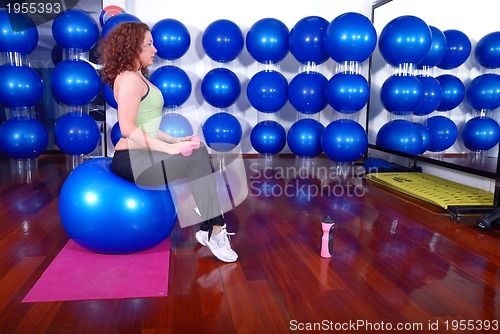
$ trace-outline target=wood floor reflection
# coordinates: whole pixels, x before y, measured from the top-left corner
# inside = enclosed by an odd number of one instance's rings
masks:
[[[199,246],[194,237],[197,226],[175,228],[171,236],[172,245],[168,296],[163,298],[35,303],[20,302],[68,240],[58,217],[58,195],[67,173],[64,158],[45,157],[40,159],[38,170],[28,184],[12,177],[9,161],[2,160],[0,169],[0,333],[284,333],[315,329],[319,332],[352,333],[433,333],[498,333],[500,313],[500,229],[483,231],[475,227],[475,216],[464,216],[460,222],[453,221],[442,210],[371,184],[356,174],[337,179],[277,172],[264,172],[256,167],[257,159],[245,159],[249,195],[244,202],[226,214],[229,230],[236,233],[232,238],[232,245],[239,255],[239,262],[227,264],[217,261],[206,247]],[[319,257],[321,221],[326,215],[336,220],[332,259]],[[294,167],[296,162],[293,158],[281,158],[278,165]]]

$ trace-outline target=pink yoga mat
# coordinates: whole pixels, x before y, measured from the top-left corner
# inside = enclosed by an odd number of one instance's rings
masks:
[[[154,248],[142,252],[120,255],[107,255],[94,253],[81,247],[71,240],[63,248],[23,300],[23,302],[37,302],[106,299],[137,298],[146,297],[163,297],[167,295],[168,289],[168,281],[170,249],[170,237]]]

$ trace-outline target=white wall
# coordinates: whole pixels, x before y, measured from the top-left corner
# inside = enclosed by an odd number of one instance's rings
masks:
[[[103,0],[103,7],[110,5],[118,5],[128,13],[136,16],[151,27],[157,22],[166,18],[172,18],[181,21],[189,30],[191,37],[191,45],[187,53],[172,64],[183,69],[190,77],[193,89],[190,98],[177,111],[189,118],[196,134],[202,135],[201,125],[206,118],[218,111],[203,100],[200,88],[201,82],[207,71],[223,65],[211,61],[204,53],[201,43],[202,33],[208,25],[217,19],[228,19],[237,24],[245,36],[251,26],[262,18],[275,18],[283,22],[290,30],[301,19],[308,16],[319,16],[329,21],[346,12],[358,12],[371,19],[372,9],[371,0],[261,0],[246,2],[234,0],[217,0],[209,1],[189,0],[177,1],[153,0]],[[256,73],[264,69],[263,65],[253,60],[245,47],[242,54],[234,61],[225,65],[239,77],[241,84],[241,92],[239,100],[228,109],[241,123],[243,130],[243,138],[239,148],[242,153],[256,153],[251,146],[249,138],[251,129],[258,122],[258,113],[250,104],[246,96],[246,87],[250,78]],[[301,70],[301,64],[289,53],[287,57],[279,63],[279,71],[290,81]],[[297,112],[288,102],[275,116],[287,130],[297,118]],[[318,67],[317,70],[329,80],[335,73],[336,64],[331,59]],[[334,110],[328,105],[320,114],[320,121],[326,125],[332,120]],[[116,121],[116,111],[108,106],[107,115],[107,125],[109,130]],[[361,75],[368,76],[368,60],[361,64]],[[157,59],[151,70],[166,65],[168,61]],[[364,126],[366,115],[366,107],[359,112],[360,123]],[[112,156],[113,146],[109,140],[108,145],[108,154]],[[287,146],[282,152],[290,152]]]
[[[451,29],[460,30],[468,36],[472,45],[472,51],[467,61],[456,69],[448,70],[443,70],[436,68],[433,74],[437,76],[446,73],[454,75],[461,79],[465,86],[474,78],[487,71],[474,60],[474,48],[478,41],[487,34],[496,31],[500,31],[500,21],[498,17],[498,0],[481,0],[467,1],[445,0],[394,0],[374,10],[374,24],[379,37],[382,30],[388,22],[400,16],[407,15],[417,16],[427,23],[443,31]],[[388,121],[389,114],[383,107],[380,101],[380,89],[386,78],[391,74],[390,67],[383,59],[377,47],[373,55],[371,78],[371,92],[368,133],[370,143],[375,143],[377,130]],[[453,146],[444,153],[470,153],[460,140],[460,130],[464,123],[472,117],[472,110],[465,100],[456,108],[447,112],[434,111],[429,117],[436,115],[446,116],[453,120],[459,129],[459,137]],[[488,115],[499,122],[500,116],[498,110],[488,112]],[[498,156],[498,145],[484,154],[491,156]],[[500,74],[497,68],[487,72]]]

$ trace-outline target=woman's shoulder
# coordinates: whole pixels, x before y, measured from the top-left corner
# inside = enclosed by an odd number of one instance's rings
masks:
[[[131,84],[137,84],[135,85],[141,84],[141,80],[139,76],[135,72],[131,71],[124,71],[117,75],[117,76],[115,80],[115,85],[119,85],[124,83]]]

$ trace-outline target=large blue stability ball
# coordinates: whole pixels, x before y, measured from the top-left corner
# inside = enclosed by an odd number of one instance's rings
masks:
[[[448,111],[453,109],[459,106],[462,102],[465,97],[465,86],[461,80],[457,77],[453,75],[449,74],[443,74],[436,77],[441,87],[442,94],[441,98],[441,102],[435,110],[442,111]]]
[[[169,65],[158,67],[151,75],[150,80],[161,92],[163,96],[165,108],[175,108],[180,106],[188,100],[192,90],[192,85],[189,77],[186,72],[177,66]]]
[[[7,156],[13,159],[32,159],[36,158],[42,154],[46,148],[48,143],[48,132],[41,122],[33,118],[22,117],[20,118],[12,118],[4,122],[0,127],[0,150]]]
[[[431,142],[428,150],[434,152],[440,152],[445,150],[451,147],[455,142],[458,136],[458,129],[455,123],[450,119],[446,117],[438,115],[431,117],[427,120],[425,124],[431,133]]]
[[[52,24],[52,34],[57,44],[63,48],[68,49],[79,49],[83,51],[88,51],[97,43],[99,36],[99,30],[96,22],[92,16],[82,10],[76,9],[73,9],[64,11],[57,15]]]
[[[420,81],[422,88],[422,95],[421,103],[413,110],[413,114],[418,116],[422,116],[427,115],[431,113],[436,110],[441,103],[442,97],[442,89],[440,84],[438,80],[432,76],[418,75],[415,77]]]
[[[58,207],[62,224],[69,237],[82,247],[94,252],[109,254],[118,254],[138,252],[154,247],[163,241],[172,233],[176,220],[176,210],[169,191],[164,187],[160,190],[144,189],[114,174],[111,169],[111,158],[95,158],[85,162],[74,169],[64,182],[60,192]]]
[[[157,54],[160,58],[168,60],[174,60],[182,57],[188,50],[191,43],[191,38],[188,30],[182,22],[171,18],[159,20],[151,29],[151,33],[154,41],[154,45],[157,50]]]
[[[365,106],[369,99],[370,93],[369,85],[366,79],[362,75],[355,73],[338,73],[331,77],[326,86],[326,97],[329,105],[335,110],[343,114],[350,114],[359,111]]]
[[[81,60],[64,60],[56,65],[52,72],[50,82],[50,86],[55,97],[58,100],[62,103],[72,106],[79,106],[88,104],[96,98],[100,91],[101,87],[101,81],[98,72],[88,62]]]
[[[177,113],[168,113],[163,115],[160,123],[160,130],[176,138],[184,137],[193,135],[193,128],[190,122],[186,117],[181,114]]]
[[[380,95],[382,104],[387,111],[397,115],[407,115],[412,113],[421,103],[423,96],[423,91],[421,83],[415,76],[409,75],[401,75],[395,74],[386,79],[381,88]]]
[[[468,58],[471,52],[472,48],[471,42],[466,34],[459,30],[453,29],[443,31],[446,38],[447,44],[446,51],[444,56],[437,66],[439,68],[448,70],[451,69],[456,68],[463,64]]]
[[[43,82],[37,72],[28,66],[18,66],[4,65],[0,67],[0,104],[7,108],[26,107],[31,107],[38,103],[43,94]]]
[[[321,140],[325,127],[317,120],[309,118],[303,118],[292,124],[287,133],[287,142],[291,152],[300,157],[308,157],[310,158],[315,157],[322,153]]]
[[[105,100],[108,105],[115,109],[118,109],[118,105],[116,99],[115,99],[113,90],[110,85],[106,83],[102,83],[102,93]]]
[[[55,143],[64,153],[72,155],[83,155],[91,153],[96,148],[99,143],[100,137],[100,133],[99,128],[96,122],[92,117],[85,113],[74,112],[70,112],[59,117],[54,125],[53,131]]]
[[[430,49],[426,55],[417,65],[418,68],[429,67],[433,67],[438,65],[444,57],[447,49],[447,43],[446,38],[443,32],[437,28],[433,26],[429,26],[431,32],[431,36],[432,40]]]
[[[322,73],[311,71],[306,72],[301,72],[293,77],[288,87],[288,99],[291,105],[299,112],[305,114],[315,114],[323,110],[327,106],[327,101],[325,91],[328,81],[328,80]]]
[[[247,97],[252,107],[261,112],[270,113],[277,112],[284,106],[287,101],[288,95],[288,82],[284,75],[277,71],[271,70],[264,70],[266,71],[261,71],[252,76],[249,81],[247,87]]]
[[[327,125],[321,137],[321,145],[322,149],[329,159],[338,162],[353,162],[361,158],[366,151],[368,146],[368,141],[366,132],[362,126],[359,123],[349,119],[339,119]]]
[[[254,23],[250,28],[246,36],[246,47],[251,56],[257,61],[261,63],[277,63],[286,57],[289,50],[288,42],[289,38],[289,31],[287,26],[279,20],[274,18],[264,18]]]
[[[227,108],[236,102],[239,97],[241,90],[241,84],[236,74],[227,68],[216,68],[209,71],[202,80],[201,87],[201,93],[207,103],[217,108]]]
[[[382,30],[379,37],[379,49],[383,57],[387,63],[393,66],[397,66],[403,64],[417,64],[422,61],[429,51],[432,43],[431,31],[428,25],[421,19],[415,16],[408,15],[404,15],[391,20]]]
[[[473,118],[466,122],[461,131],[461,136],[464,146],[471,151],[484,151],[492,148],[497,145],[500,139],[500,127],[496,121],[489,117],[478,117]]]
[[[473,109],[480,111],[491,111],[499,107],[500,107],[500,75],[492,73],[486,73],[476,77],[467,85],[466,92],[466,100]]]
[[[423,138],[418,125],[407,120],[397,119],[384,124],[377,133],[376,140],[376,145],[396,151],[406,153],[417,155],[421,153],[423,144]]]
[[[377,42],[377,33],[371,21],[365,16],[359,13],[349,12],[338,16],[329,23],[324,38],[324,44],[327,54],[335,61],[339,63],[350,61],[361,62],[365,61],[374,52]]]
[[[112,16],[107,20],[102,28],[102,33],[101,31],[102,38],[104,38],[117,26],[121,23],[126,22],[141,22],[141,20],[137,17],[131,14],[125,13],[122,13]]]
[[[482,66],[489,69],[493,69],[500,68],[500,31],[496,31],[485,35],[478,41],[475,47],[474,51],[474,55],[477,62]]]
[[[231,21],[226,19],[221,19],[215,21],[208,25],[208,26],[203,33],[202,38],[202,47],[209,58],[217,62],[225,63],[236,59],[242,51],[244,46],[244,39],[243,34],[238,25]]]
[[[0,9],[0,52],[17,52],[25,55],[30,53],[34,50],[38,43],[39,36],[37,28],[32,20],[26,15],[22,13],[9,12],[5,9]]]
[[[329,22],[324,18],[317,16],[308,16],[300,20],[294,25],[289,34],[289,39],[288,43],[290,52],[300,63],[305,64],[311,63],[318,64],[324,63],[328,58],[323,41]]]
[[[242,128],[237,118],[226,112],[220,112],[210,116],[204,123],[202,127],[204,137],[207,144],[213,150],[220,152],[227,152],[235,148],[240,143],[242,136]]]
[[[266,120],[258,123],[252,128],[250,135],[250,141],[252,146],[258,153],[268,155],[273,155],[279,153],[284,147],[286,143],[286,132],[283,126],[277,122],[272,120]]]

